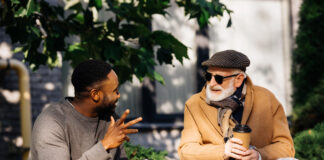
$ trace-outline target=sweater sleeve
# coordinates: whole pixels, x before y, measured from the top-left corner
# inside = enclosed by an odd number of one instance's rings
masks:
[[[257,149],[261,155],[263,160],[264,159],[273,159],[290,157],[294,157],[295,152],[293,144],[293,141],[289,131],[287,119],[284,112],[283,108],[280,103],[275,109],[273,113],[273,136],[271,144],[268,145]]]
[[[81,156],[78,160],[105,160],[112,159],[112,155],[107,152],[104,148],[100,140],[97,144],[96,144],[91,148],[82,154],[82,158]]]
[[[121,153],[119,159],[122,160],[127,160],[128,158],[124,148],[124,144],[123,143],[120,147]]]
[[[193,159],[198,160],[223,160],[224,152],[224,144],[217,145],[213,144],[204,144],[202,140],[201,136],[195,121],[192,115],[187,106],[185,107],[184,116],[184,128],[182,132],[180,145],[178,149],[178,153],[180,157],[181,160],[189,160]]]
[[[70,155],[70,151],[64,134],[64,130],[62,126],[54,119],[52,119],[47,117],[43,117],[36,121],[34,127],[32,135],[31,159],[36,160],[69,160],[71,159]],[[100,141],[83,153],[79,160],[106,160],[111,159],[112,155],[107,152],[104,148]]]

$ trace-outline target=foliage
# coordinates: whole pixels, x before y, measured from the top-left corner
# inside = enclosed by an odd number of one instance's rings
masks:
[[[0,22],[0,26],[5,27],[7,35],[9,34],[13,43],[20,43],[21,47],[15,49],[16,52],[21,51],[25,52],[25,60],[34,71],[41,65],[47,65],[51,67],[55,67],[59,64],[58,53],[63,53],[63,60],[70,61],[72,66],[75,66],[82,61],[88,59],[100,59],[110,62],[113,66],[119,77],[121,83],[131,79],[134,74],[140,81],[145,77],[164,83],[163,77],[153,69],[155,65],[162,64],[171,64],[174,58],[182,63],[184,58],[188,58],[187,47],[169,33],[157,30],[152,32],[151,27],[152,15],[157,14],[165,16],[167,13],[166,9],[170,6],[170,0],[90,0],[87,4],[83,1],[78,0],[68,1],[65,7],[58,5],[50,5],[44,0],[30,0],[26,1],[12,0],[1,0]],[[214,16],[222,17],[224,12],[230,15],[231,11],[218,0],[211,0],[211,2],[200,0],[178,0],[177,4],[185,9],[186,14],[192,19],[196,19],[201,28],[208,26],[208,19]],[[74,38],[80,39],[76,42],[70,40]],[[155,49],[158,51],[154,54]]]
[[[312,127],[319,122],[324,121],[324,105],[324,74],[323,70],[324,66],[324,29],[324,1],[320,0],[308,1],[310,0],[304,0],[300,10],[300,17],[298,34],[296,38],[296,47],[293,53],[293,62],[292,79],[294,91],[293,92],[293,104],[294,108],[293,125],[293,132],[297,133],[298,132]]]
[[[125,143],[124,144],[125,150],[128,158],[132,160],[141,160],[145,159],[156,160],[164,160],[168,153],[165,151],[156,151],[152,148],[145,148],[139,145],[133,145],[127,142]]]
[[[324,122],[317,124],[313,129],[309,129],[301,132],[302,133],[298,133],[294,139],[296,154],[296,158],[300,160],[323,160],[324,158],[324,149],[323,151],[324,145]]]
[[[230,14],[232,11],[226,8],[226,6],[216,0],[211,0],[213,1],[209,2],[205,0],[187,0],[185,1],[181,0],[177,0],[177,4],[185,8],[185,14],[190,15],[190,18],[195,18],[198,20],[198,24],[199,24],[201,28],[205,27],[208,23],[209,18],[215,16],[223,16],[223,12],[225,11],[226,12],[230,15]],[[232,23],[231,18],[231,16],[228,22],[227,27],[231,26]]]

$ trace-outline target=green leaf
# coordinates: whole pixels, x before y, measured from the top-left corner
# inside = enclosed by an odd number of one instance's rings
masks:
[[[16,4],[16,5],[21,3],[20,2],[19,0],[11,0],[12,6]]]
[[[27,6],[27,16],[29,16],[35,11],[37,11],[37,7],[34,1],[35,0],[29,0]]]
[[[170,49],[160,48],[159,48],[157,52],[157,58],[161,66],[164,63],[168,64],[172,64],[172,59],[173,59],[171,50]]]
[[[95,8],[99,11],[102,7],[102,0],[90,0],[89,5],[89,7],[95,6]]]
[[[108,32],[116,32],[117,29],[118,31],[118,26],[117,22],[115,22],[112,18],[108,20],[106,24],[107,26]]]
[[[109,42],[105,44],[104,53],[103,53],[107,61],[108,60],[116,60],[116,61],[121,59],[123,55],[122,51],[122,47],[119,45],[115,43]]]
[[[152,38],[155,40],[156,44],[160,45],[162,48],[167,49],[171,49],[171,50],[174,54],[177,60],[179,60],[180,63],[183,63],[183,58],[188,58],[187,49],[187,47],[175,38],[170,34],[163,31],[154,31],[152,35]]]
[[[207,26],[209,17],[209,13],[203,8],[201,10],[201,15],[200,13],[198,24],[199,22],[200,28],[206,27],[204,26]]]
[[[69,44],[68,49],[64,56],[64,60],[71,60],[71,64],[74,68],[75,67],[80,63],[83,61],[84,61],[90,58],[89,55],[81,45],[80,43],[75,43],[70,45]]]
[[[74,19],[78,22],[82,24],[84,23],[84,17],[82,13],[78,13],[75,17]]]
[[[162,74],[161,76],[158,72],[154,71],[153,75],[154,79],[161,83],[161,84],[165,85],[165,82],[163,76],[162,78]]]
[[[129,67],[131,66],[121,65],[115,65],[113,68],[116,73],[118,76],[119,83],[121,84],[127,81],[127,80],[131,80],[132,78],[132,68]]]
[[[22,52],[24,47],[16,47],[13,51],[13,53],[15,53]]]
[[[58,60],[57,56],[53,57],[53,58],[49,56],[47,60],[47,62],[48,66],[52,68],[57,67],[60,63],[59,58]]]
[[[135,25],[131,24],[124,24],[120,30],[120,32],[124,37],[126,40],[130,38],[144,37],[149,35],[151,32],[147,27],[142,24]]]
[[[38,37],[42,36],[41,35],[40,31],[37,27],[31,26],[30,28],[32,32],[33,33]]]
[[[47,59],[48,57],[46,55],[42,54],[31,48],[32,49],[27,50],[25,53],[25,60],[29,62],[30,68],[34,71],[38,69],[40,65],[46,65]]]
[[[201,29],[206,27],[208,25],[208,21],[210,17],[222,17],[225,10],[229,17],[232,11],[228,9],[227,9],[225,5],[219,2],[219,0],[213,0],[209,1],[203,0],[177,0],[176,2],[180,7],[184,7],[185,11],[185,13],[187,16],[188,14],[190,19],[196,19]],[[230,27],[231,21],[228,24]]]
[[[168,153],[167,151],[157,151],[150,147],[148,148],[143,147],[139,145],[133,145],[130,143],[125,141],[124,146],[126,153],[127,157],[131,160],[141,160],[145,159],[156,160],[165,160]]]
[[[23,17],[27,15],[27,10],[24,8],[22,7],[18,9],[19,10],[15,12],[14,16],[15,18],[19,17]]]
[[[154,14],[159,14],[164,15],[168,12],[165,11],[166,8],[170,7],[169,2],[170,4],[170,0],[150,0],[146,1],[143,5],[144,6],[143,9],[146,13],[151,15]]]

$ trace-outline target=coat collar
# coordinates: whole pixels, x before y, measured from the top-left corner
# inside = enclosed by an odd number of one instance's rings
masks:
[[[253,89],[253,84],[250,78],[248,77],[247,76],[246,86],[247,84],[246,93],[244,107],[242,118],[241,124],[247,124],[248,119],[250,116],[251,110],[252,112],[254,98]]]
[[[211,123],[218,132],[222,135],[222,133],[221,129],[218,125],[217,110],[217,108],[211,106],[206,103],[206,85],[205,85],[199,94],[200,94],[201,101],[200,102],[200,106],[206,116]],[[244,124],[246,124],[253,107],[253,84],[250,78],[248,76],[247,78],[246,85],[247,85],[246,89],[246,93],[244,107],[242,119],[241,123]]]

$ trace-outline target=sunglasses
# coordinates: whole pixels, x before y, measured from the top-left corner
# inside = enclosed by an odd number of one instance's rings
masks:
[[[206,72],[205,77],[206,80],[209,81],[213,78],[211,77],[214,77],[215,81],[219,84],[221,85],[223,82],[225,78],[235,77],[236,76],[240,74],[235,74],[227,76],[215,75],[214,76],[210,73]]]

